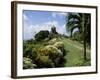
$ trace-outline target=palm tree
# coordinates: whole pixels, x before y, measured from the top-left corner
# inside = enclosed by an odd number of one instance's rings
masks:
[[[90,43],[90,33],[91,35],[90,30],[90,14],[80,13],[69,13],[68,18],[68,20],[66,21],[68,21],[66,25],[67,29],[71,32],[71,36],[69,37],[72,37],[73,31],[77,28],[78,29],[80,34],[78,34],[82,36],[80,37],[81,39],[84,43],[84,60],[88,59],[86,57],[86,43],[87,39],[88,39]],[[87,35],[88,37],[86,40]],[[83,37],[83,38],[82,39],[82,37]]]
[[[88,59],[86,57],[86,40],[84,39],[86,39],[85,35],[86,37],[86,33],[85,30],[86,32],[85,21],[85,14],[83,12],[82,17],[82,22],[81,23],[83,31],[83,35],[84,47],[84,60]]]
[[[81,23],[82,21],[81,16],[82,18],[82,14],[78,13],[69,13],[68,16],[68,21],[66,25],[69,32],[70,30],[71,34],[70,36],[71,38],[74,30],[74,29],[78,28],[78,29],[81,34],[82,30]]]

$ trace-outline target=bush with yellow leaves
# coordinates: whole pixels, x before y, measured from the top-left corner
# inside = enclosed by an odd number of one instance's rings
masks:
[[[61,62],[62,57],[63,59],[63,53],[61,49],[65,46],[61,43],[63,42],[57,42],[53,45],[48,45],[44,47],[39,49],[37,52],[38,54],[36,60],[36,64],[37,62],[38,67],[56,67],[59,63],[60,62]]]

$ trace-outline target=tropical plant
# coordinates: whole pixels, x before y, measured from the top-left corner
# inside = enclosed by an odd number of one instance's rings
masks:
[[[68,16],[68,20],[67,18],[68,21],[66,25],[66,28],[69,29],[67,30],[71,32],[70,38],[71,36],[72,38],[72,35],[73,31],[77,28],[81,34],[82,30],[82,25],[81,27],[82,18],[82,14],[78,13],[69,13]]]
[[[78,40],[80,40],[84,42],[84,58],[86,61],[86,43],[87,41],[90,45],[90,38],[91,40],[90,36],[91,37],[90,33],[91,35],[90,28],[90,14],[82,13],[69,13],[68,16],[68,20],[67,18],[68,21],[66,25],[66,28],[71,32],[71,36],[70,36],[72,39],[73,31],[77,28],[79,32],[80,33],[76,36],[81,35]],[[87,38],[87,39],[86,40],[86,38]]]

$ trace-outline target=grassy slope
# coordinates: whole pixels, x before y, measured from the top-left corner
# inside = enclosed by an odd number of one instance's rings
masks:
[[[65,38],[61,38],[60,41],[62,41],[64,44],[66,50],[68,51],[66,57],[65,55],[65,59],[68,61],[65,63],[65,67],[79,66],[80,66],[80,65],[83,61],[83,45],[76,41],[73,41],[69,39]],[[38,49],[43,47],[47,45],[48,45],[48,41],[41,41],[43,42],[39,42],[33,45],[33,44],[31,45],[35,47],[34,48]],[[90,51],[89,53],[90,49],[89,51],[88,49],[87,54],[88,59],[90,59]],[[90,60],[86,62],[86,65],[90,65]],[[60,39],[56,40],[59,41],[59,40]]]
[[[67,67],[72,66],[79,66],[83,61],[83,45],[75,41],[71,41],[70,39],[63,38],[62,40],[64,44],[66,50],[68,50],[67,55],[64,57],[68,60],[67,61],[65,65],[65,66],[69,66]],[[87,57],[89,60],[89,61],[86,62],[85,65],[90,65],[90,51],[89,49],[87,52]],[[88,51],[89,51],[89,52],[88,53]]]

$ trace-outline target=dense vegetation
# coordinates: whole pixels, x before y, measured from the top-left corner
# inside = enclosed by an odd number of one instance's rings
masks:
[[[86,57],[86,46],[90,47],[91,45],[91,15],[87,13],[69,13],[68,16],[68,23],[66,24],[66,28],[71,32],[71,36],[70,37],[74,40],[76,40],[84,44],[84,60],[88,59]],[[73,32],[77,27],[78,31],[74,32]]]
[[[50,32],[47,30],[42,30],[35,34],[34,39],[28,40],[24,40],[23,45],[23,69],[43,68],[47,68],[64,67],[81,66],[87,66],[91,65],[91,56],[90,52],[91,40],[91,31],[90,18],[90,14],[78,13],[68,13],[68,18],[66,24],[66,28],[69,32],[70,30],[71,35],[69,36],[63,35],[65,34],[60,34],[56,31],[56,27],[54,26],[52,27]],[[73,31],[76,29],[77,29],[77,31]]]
[[[23,58],[24,56],[23,64],[24,64],[23,68],[25,69],[32,68],[44,68],[59,67],[64,66],[64,62],[65,62],[64,56],[66,55],[66,50],[65,50],[63,42],[61,40],[60,35],[56,32],[56,28],[54,27],[52,27],[51,30],[50,34],[49,31],[45,30],[42,30],[35,35],[35,40],[31,39],[33,40],[30,40],[24,41],[24,53]]]

